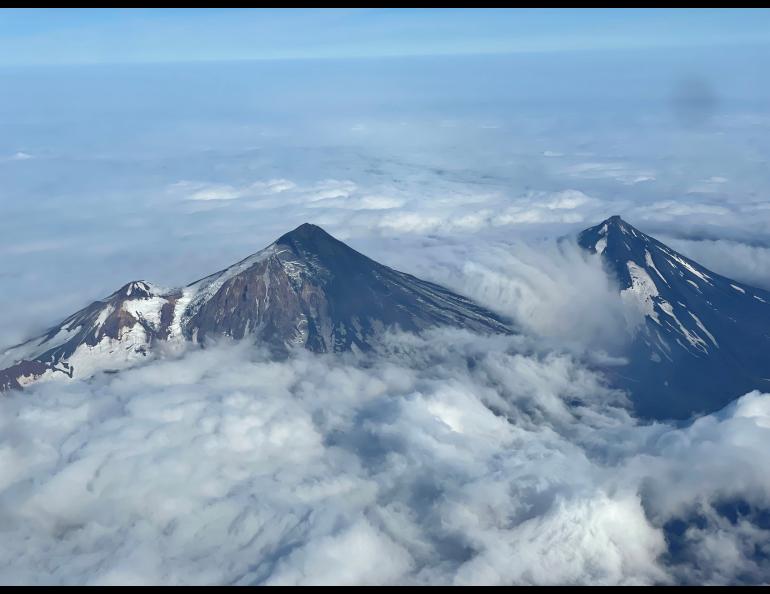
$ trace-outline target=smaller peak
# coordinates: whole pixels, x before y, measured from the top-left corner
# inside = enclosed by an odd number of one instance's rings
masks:
[[[142,280],[138,280],[129,282],[116,291],[111,297],[125,299],[136,299],[149,298],[154,296],[153,288],[151,284]]]
[[[322,228],[316,225],[306,222],[299,226],[294,230],[290,233],[311,233],[324,232]]]
[[[631,244],[646,240],[646,236],[622,219],[620,215],[613,215],[598,224],[583,231],[578,235],[578,244],[594,253],[604,253],[607,249],[613,253],[618,253],[618,250],[628,250]]]
[[[622,219],[620,215],[612,215],[600,224],[601,225],[606,224],[612,226],[621,226],[628,224]]]
[[[306,241],[310,240],[315,241],[327,239],[332,239],[332,236],[319,226],[306,222],[280,237],[277,241],[277,243],[289,243],[293,241]]]
[[[638,233],[636,229],[619,215],[612,215],[594,227],[598,229],[600,234],[604,235],[609,232],[618,231],[627,234],[632,234],[634,235]]]

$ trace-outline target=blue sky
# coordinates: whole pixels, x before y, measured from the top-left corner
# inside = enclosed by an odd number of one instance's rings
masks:
[[[495,53],[638,48],[674,46],[703,46],[770,43],[770,11],[763,9],[750,10],[682,9],[233,9],[5,9],[0,12],[0,64],[8,65],[263,59]]]

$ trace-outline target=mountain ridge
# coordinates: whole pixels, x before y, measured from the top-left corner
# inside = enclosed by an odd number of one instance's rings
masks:
[[[445,288],[384,266],[344,244],[316,225],[305,223],[239,262],[178,289],[165,290],[144,281],[131,281],[104,299],[93,302],[41,335],[5,351],[3,359],[13,364],[0,371],[0,390],[17,389],[34,381],[65,375],[71,378],[86,378],[98,370],[119,370],[142,360],[160,342],[205,344],[222,336],[238,340],[249,337],[281,354],[298,345],[318,353],[369,349],[379,333],[392,328],[415,332],[443,324],[481,332],[512,333],[511,321]]]

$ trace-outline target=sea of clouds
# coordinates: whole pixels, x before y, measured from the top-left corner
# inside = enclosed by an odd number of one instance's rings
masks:
[[[247,344],[225,344],[80,383],[47,383],[0,403],[0,527],[0,577],[4,583],[329,584],[621,584],[762,582],[770,579],[767,518],[770,484],[765,453],[770,439],[770,394],[748,393],[725,410],[682,426],[638,424],[627,412],[623,394],[607,389],[601,378],[570,354],[545,350],[523,337],[480,337],[446,329],[422,337],[389,335],[377,356],[319,356],[300,351],[277,363]]]
[[[770,395],[751,392],[717,413],[676,425],[640,422],[630,414],[624,394],[608,389],[598,368],[623,364],[627,312],[598,260],[579,251],[574,234],[615,214],[720,274],[768,289],[770,265],[767,87],[738,54],[652,55],[387,60],[377,61],[102,67],[2,71],[0,169],[0,343],[13,345],[135,278],[178,287],[230,265],[304,222],[313,222],[375,260],[451,288],[513,319],[520,333],[513,337],[484,337],[441,329],[421,337],[389,334],[374,355],[317,356],[300,350],[277,362],[247,343],[161,355],[136,369],[73,383],[50,382],[0,399],[0,583],[364,584],[559,584],[756,583],[769,581]],[[669,105],[683,75],[695,71],[716,96],[711,113],[683,114]]]

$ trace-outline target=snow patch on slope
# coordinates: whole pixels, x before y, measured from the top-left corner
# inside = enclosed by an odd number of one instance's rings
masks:
[[[712,284],[711,279],[707,274],[703,273],[698,270],[685,260],[681,257],[669,250],[666,250],[669,255],[692,274],[710,284]]]
[[[604,237],[597,241],[595,248],[597,254],[603,254],[606,248],[607,242],[607,241],[606,237]]]
[[[627,289],[621,291],[621,297],[626,305],[632,310],[644,316],[649,317],[659,324],[658,314],[655,310],[655,303],[654,298],[658,297],[659,293],[654,282],[647,272],[633,261],[628,261],[627,267],[631,280],[631,286]],[[627,317],[630,326],[638,326],[639,320]]]
[[[706,328],[698,317],[693,313],[688,311],[689,315],[694,319],[697,325],[702,332],[707,335],[707,336],[716,347],[720,347],[714,337]]]
[[[663,300],[659,304],[660,309],[670,317],[676,324],[679,331],[692,346],[706,353],[708,352],[708,348],[704,340],[700,337],[690,332],[676,316],[670,303]]]
[[[655,265],[653,260],[648,250],[645,250],[645,261],[648,267],[652,268],[655,272],[661,279],[667,285],[669,285],[668,281],[665,278],[660,272]]]
[[[148,299],[137,299],[125,301],[123,305],[123,309],[137,319],[148,323],[153,329],[158,330],[161,323],[161,312],[163,305],[168,301],[161,297],[155,296]]]
[[[98,371],[124,369],[146,358],[147,336],[145,330],[141,324],[136,324],[131,328],[125,330],[117,340],[106,336],[94,346],[81,344],[67,360],[72,369],[72,379],[86,379]],[[64,374],[54,374],[57,378]]]

